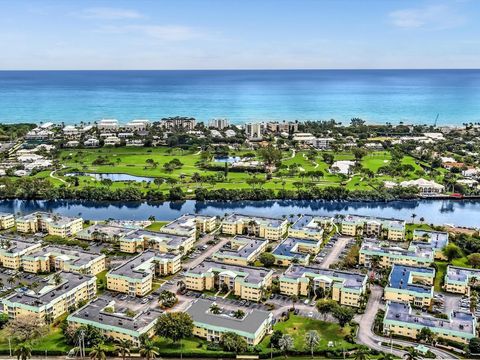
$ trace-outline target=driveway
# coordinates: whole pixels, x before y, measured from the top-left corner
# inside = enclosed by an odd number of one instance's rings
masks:
[[[338,239],[325,257],[320,265],[321,268],[327,269],[329,268],[331,264],[335,263],[339,258],[339,256],[346,246],[352,239],[353,238],[347,237],[339,237]]]

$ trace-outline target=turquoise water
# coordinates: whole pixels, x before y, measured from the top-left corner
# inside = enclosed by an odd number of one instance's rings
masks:
[[[480,70],[302,70],[258,71],[21,71],[0,72],[0,122],[9,123],[25,121],[50,121],[72,123],[83,121],[92,122],[104,117],[113,117],[125,122],[134,118],[145,118],[156,120],[166,116],[191,116],[204,121],[214,117],[226,116],[235,124],[253,120],[311,120],[334,119],[346,123],[353,117],[361,117],[372,123],[398,122],[415,123],[432,123],[439,113],[439,124],[457,124],[480,121]]]

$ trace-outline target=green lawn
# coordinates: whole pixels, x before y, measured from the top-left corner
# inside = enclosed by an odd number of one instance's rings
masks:
[[[435,261],[437,268],[434,285],[434,290],[437,291],[442,291],[442,287],[448,263],[447,261]],[[467,261],[467,257],[461,257],[463,258],[455,259],[452,261],[452,265],[455,266],[462,267],[471,268]]]
[[[167,221],[156,221],[147,227],[145,228],[152,231],[158,231],[164,226],[170,222]]]
[[[71,346],[67,345],[64,337],[60,328],[58,327],[51,326],[48,334],[39,339],[35,340],[32,347],[36,351],[44,353],[46,351],[61,351],[67,353],[71,348]],[[0,330],[0,352],[5,353],[9,351],[9,345],[8,338],[5,334],[5,330]],[[16,345],[12,343],[12,349]]]

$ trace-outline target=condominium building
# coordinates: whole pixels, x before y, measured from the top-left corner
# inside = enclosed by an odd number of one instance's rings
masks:
[[[217,219],[215,216],[211,216],[192,214],[185,214],[180,217],[167,224],[161,228],[161,232],[177,235],[191,236],[195,237],[196,232],[204,233],[208,233],[212,231],[216,228],[217,223]]]
[[[190,269],[185,272],[183,281],[187,289],[198,291],[221,289],[225,287],[235,295],[245,300],[260,301],[265,290],[271,286],[272,281],[273,271],[262,267],[240,266],[221,263],[207,260]]]
[[[323,294],[329,297],[343,305],[347,305],[357,307],[361,306],[362,298],[366,291],[367,277],[368,276],[351,272],[323,269],[315,267],[292,264],[280,277],[280,293],[291,296],[312,296],[317,294],[320,288],[323,290]]]
[[[265,252],[268,245],[268,240],[257,238],[241,236],[235,236],[230,242],[226,248],[222,248],[213,255],[213,259],[226,263],[236,265],[246,266],[255,262],[255,261],[261,253]]]
[[[171,130],[177,128],[181,128],[187,130],[192,130],[194,129],[196,125],[196,121],[194,118],[176,117],[172,117],[170,118],[165,118],[161,119],[161,126],[168,130]]]
[[[222,225],[222,233],[230,235],[247,235],[265,238],[271,240],[281,240],[287,231],[288,223],[287,219],[281,219],[244,215],[236,214],[232,214],[223,220]]]
[[[107,224],[94,224],[80,231],[76,234],[76,238],[81,240],[92,241],[112,242],[116,242],[128,234],[133,232],[138,228],[132,228],[120,226],[111,225]]]
[[[34,251],[42,246],[40,242],[29,241],[19,238],[12,239],[3,237],[0,237],[0,266],[11,269],[19,269],[22,265],[22,256],[23,256]]]
[[[137,119],[129,122],[125,125],[122,127],[126,130],[131,131],[146,131],[150,126],[150,121],[145,119]]]
[[[296,238],[311,239],[322,240],[323,238],[324,231],[330,231],[333,226],[333,218],[329,217],[306,215],[302,215],[288,230],[288,235]]]
[[[153,336],[155,331],[155,325],[158,318],[163,312],[154,308],[139,311],[133,316],[128,316],[122,308],[117,308],[114,300],[102,298],[97,298],[73,313],[67,317],[67,322],[75,326],[91,326],[100,330],[105,337],[113,339],[117,341],[122,340],[131,341],[134,346],[139,346],[141,337],[145,336],[149,338]],[[139,304],[132,302],[132,308]]]
[[[275,258],[277,265],[288,266],[293,263],[298,263],[304,265],[308,265],[309,262],[312,255],[316,255],[320,250],[322,240],[310,240],[302,238],[295,238],[289,236],[280,243],[272,252]]]
[[[74,235],[83,229],[83,218],[74,218],[56,214],[52,214],[45,212],[35,212],[16,219],[17,231],[27,233],[45,232],[50,235],[54,235],[62,237],[69,237]]]
[[[118,120],[114,119],[103,119],[99,121],[98,120],[97,127],[100,131],[107,131],[114,132],[119,130],[119,124]]]
[[[98,274],[106,269],[106,256],[103,254],[98,254],[91,252],[81,250],[77,250],[67,247],[49,245],[45,247],[37,249],[21,257],[22,266],[24,271],[32,273],[50,272],[63,271],[94,275]]]
[[[263,138],[263,134],[265,126],[265,124],[263,123],[246,123],[244,126],[245,132],[247,136],[250,140],[260,140]]]
[[[209,127],[214,128],[221,130],[228,127],[229,125],[229,120],[225,118],[215,118],[209,121]]]
[[[164,253],[184,254],[191,250],[195,241],[194,235],[173,235],[173,234],[140,229],[132,232],[119,239],[120,245],[120,250],[123,252],[130,253],[141,252],[148,248],[154,249]]]
[[[342,234],[350,236],[362,236],[383,238],[388,240],[401,241],[405,238],[405,221],[396,219],[389,219],[377,217],[373,217],[352,215],[348,215],[342,220],[341,229]]]
[[[64,272],[60,272],[58,277],[61,282],[56,282],[56,276],[51,275],[48,281],[43,288],[35,292],[32,290],[25,292],[16,292],[8,296],[2,300],[4,311],[9,317],[13,319],[19,316],[36,316],[44,319],[47,317],[53,320],[73,309],[83,302],[94,298],[96,294],[96,278],[95,276]]]
[[[202,299],[196,299],[185,311],[192,318],[194,326],[193,334],[210,342],[219,342],[225,333],[232,332],[242,337],[249,345],[254,346],[259,344],[266,334],[271,331],[273,322],[273,313],[254,309],[247,309],[244,317],[240,319],[233,317],[233,309],[220,309],[220,313],[213,313],[210,309],[214,303],[210,301]]]
[[[359,264],[370,267],[374,258],[378,258],[378,265],[383,268],[391,267],[396,264],[411,266],[421,266],[428,267],[434,260],[434,252],[431,248],[427,248],[413,244],[410,245],[407,249],[382,243],[381,241],[375,240],[363,240],[359,253]]]
[[[466,344],[473,338],[476,337],[476,326],[477,324],[475,316],[470,313],[461,311],[453,311],[449,314],[447,319],[437,318],[424,313],[418,313],[418,310],[413,311],[409,303],[392,302],[388,302],[383,322],[383,330],[386,335],[392,334],[416,339],[417,334],[424,328],[430,329],[436,337]]]
[[[387,285],[384,290],[384,297],[386,300],[411,303],[416,307],[427,307],[431,305],[434,295],[434,290],[433,286],[435,277],[435,269],[431,268],[408,266],[395,264],[392,268]]]
[[[147,294],[152,290],[153,280],[156,275],[163,276],[173,274],[177,272],[181,269],[181,255],[177,255],[170,253],[161,253],[150,250],[148,250],[130,259],[107,273],[106,277],[107,281],[107,289],[136,296],[143,296]]]
[[[15,226],[15,218],[13,214],[7,213],[0,213],[0,230],[3,230],[11,228]]]
[[[278,133],[297,133],[298,131],[299,123],[297,122],[293,122],[289,121],[289,122],[284,121],[282,122],[268,122],[266,125],[267,129],[269,132]]]
[[[413,233],[413,244],[431,247],[434,250],[436,259],[445,260],[447,259],[443,253],[443,248],[448,245],[448,241],[449,237],[448,232],[435,231],[429,230],[420,230],[416,229]]]
[[[480,270],[459,267],[448,265],[444,280],[444,290],[448,292],[461,294],[470,295],[470,289],[472,285],[477,286],[480,281]]]

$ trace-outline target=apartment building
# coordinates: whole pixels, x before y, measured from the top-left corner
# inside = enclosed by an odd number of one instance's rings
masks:
[[[435,269],[431,268],[408,266],[395,264],[392,268],[387,285],[384,290],[384,298],[390,301],[411,303],[416,307],[427,307],[431,305],[434,297],[434,289]]]
[[[130,233],[134,232],[138,228],[131,228],[120,226],[111,225],[105,224],[95,224],[83,229],[76,234],[76,238],[81,240],[92,241],[113,242],[117,242],[122,238]]]
[[[252,346],[259,344],[266,334],[271,331],[273,322],[273,313],[254,309],[247,309],[245,315],[242,319],[234,318],[232,309],[221,309],[219,314],[215,314],[209,310],[214,303],[210,301],[202,299],[197,299],[184,311],[191,316],[194,324],[193,334],[210,342],[219,342],[224,333],[232,332],[244,338],[247,343]]]
[[[7,213],[1,213],[0,211],[0,230],[3,230],[11,228],[15,226],[15,218],[13,214]]]
[[[434,262],[434,252],[431,248],[427,248],[413,244],[411,244],[407,249],[397,246],[392,246],[377,240],[363,240],[359,253],[359,264],[370,267],[372,262],[372,259],[376,257],[379,261],[378,266],[385,268],[391,267],[395,264],[410,266],[414,266],[427,267]]]
[[[32,290],[25,292],[16,292],[8,296],[2,300],[4,312],[12,319],[21,316],[37,316],[43,319],[47,317],[53,320],[66,313],[80,304],[93,298],[96,296],[96,278],[95,276],[64,272],[59,273],[60,282],[56,283],[53,274],[49,279],[42,289],[35,292]]]
[[[324,294],[343,305],[358,307],[361,305],[362,299],[366,291],[367,277],[368,276],[351,272],[323,269],[315,267],[292,264],[280,277],[280,293],[291,296],[314,296],[321,288]]]
[[[193,118],[176,117],[172,117],[170,118],[165,118],[161,119],[161,126],[168,130],[172,130],[176,128],[181,128],[187,130],[192,130],[195,128],[196,124],[196,120]]]
[[[120,250],[123,252],[130,253],[141,252],[148,248],[150,248],[165,253],[185,254],[192,249],[195,241],[195,237],[191,235],[187,236],[183,235],[173,235],[173,234],[140,229],[132,232],[119,239],[120,245]]]
[[[40,242],[29,241],[19,238],[12,239],[3,237],[0,237],[0,266],[11,269],[19,269],[22,265],[22,256],[30,253],[38,249],[42,246]]]
[[[422,230],[416,229],[413,233],[413,244],[423,246],[427,246],[431,247],[434,251],[435,259],[444,260],[448,260],[443,253],[443,249],[449,242],[449,236],[448,232],[435,231],[429,230]]]
[[[288,231],[288,235],[296,238],[311,239],[322,240],[323,238],[324,231],[331,231],[333,227],[333,218],[331,217],[321,216],[303,215],[289,227]]]
[[[255,261],[261,253],[265,252],[268,246],[268,240],[257,238],[242,236],[235,236],[229,243],[227,248],[223,248],[213,254],[213,259],[225,263],[236,265],[246,266],[255,262]]]
[[[35,212],[16,219],[17,231],[25,233],[31,233],[44,232],[50,235],[54,235],[62,237],[71,237],[83,229],[83,218],[74,218],[56,214],[52,214],[45,212]]]
[[[106,269],[106,256],[103,254],[98,254],[91,252],[80,250],[75,250],[70,247],[65,247],[49,245],[45,247],[37,249],[21,257],[21,261],[24,271],[32,273],[52,272],[61,271],[72,272],[84,274],[95,275]]]
[[[97,298],[73,313],[67,317],[67,322],[75,326],[91,326],[100,330],[105,337],[118,341],[122,340],[131,341],[134,346],[139,346],[141,337],[145,336],[149,338],[154,336],[156,320],[163,312],[154,308],[150,308],[138,312],[132,317],[125,314],[121,308],[117,308],[114,300],[102,298]],[[132,303],[132,308],[139,304]]]
[[[226,264],[214,261],[207,260],[190,269],[185,272],[183,281],[187,289],[197,291],[212,290],[221,289],[225,287],[235,295],[243,299],[257,302],[261,300],[264,291],[271,286],[273,273],[272,270],[260,267],[241,266]]]
[[[263,123],[247,123],[244,125],[244,129],[247,137],[251,140],[261,140],[263,137],[264,130],[265,128],[265,124]]]
[[[228,127],[230,124],[229,125],[229,120],[225,118],[215,118],[209,121],[209,127],[221,130]]]
[[[126,130],[131,131],[146,131],[150,126],[150,121],[145,119],[137,119],[129,122],[125,125],[122,127]]]
[[[294,238],[289,236],[276,246],[272,253],[274,255],[277,265],[288,266],[295,262],[303,265],[308,265],[310,258],[318,253],[322,244],[322,240],[310,240],[302,238]]]
[[[480,281],[480,270],[475,269],[458,267],[449,265],[446,272],[444,279],[444,290],[448,292],[455,293],[464,294],[470,296],[470,289],[472,285],[477,286]]]
[[[211,216],[192,214],[185,214],[180,217],[167,224],[161,228],[162,232],[176,235],[191,236],[195,237],[197,231],[201,233],[208,233],[216,229],[217,223],[217,219],[215,216]]]
[[[107,289],[114,291],[136,296],[144,296],[152,290],[153,280],[156,276],[164,276],[173,274],[177,272],[181,269],[181,255],[177,254],[156,252],[152,250],[148,250],[130,259],[107,273],[106,277],[107,281]]]
[[[242,215],[238,214],[231,214],[224,219],[222,223],[222,233],[230,235],[247,235],[254,236],[271,240],[281,240],[287,231],[288,223],[287,219],[280,219],[264,217]]]
[[[359,236],[376,237],[396,241],[401,241],[405,239],[405,221],[396,219],[390,219],[384,218],[352,215],[348,215],[342,220],[341,229],[342,234],[350,236]]]
[[[268,122],[266,125],[267,131],[273,133],[285,133],[289,134],[292,133],[297,133],[299,124],[298,122],[288,122],[285,121],[281,122]]]
[[[467,312],[457,311],[453,311],[449,314],[447,319],[436,318],[425,313],[418,313],[418,310],[413,311],[409,303],[394,302],[390,301],[387,306],[383,322],[383,330],[386,335],[392,334],[415,339],[422,328],[428,328],[439,338],[451,340],[457,342],[467,344],[470,339],[476,337],[476,318],[471,314]]]
[[[115,132],[119,130],[119,124],[118,120],[114,119],[103,119],[99,121],[98,120],[97,126],[98,130],[103,131]]]

